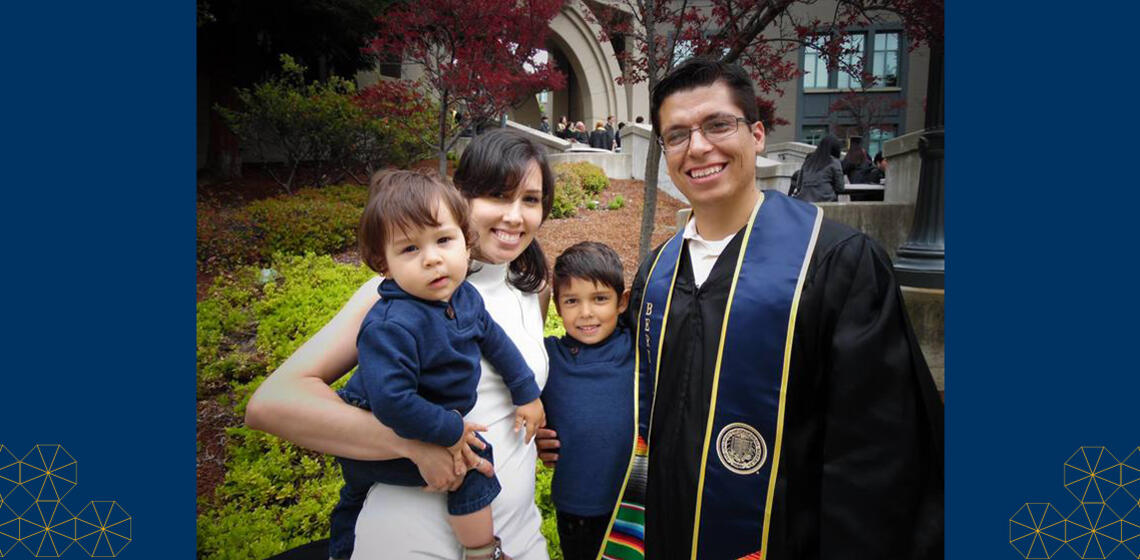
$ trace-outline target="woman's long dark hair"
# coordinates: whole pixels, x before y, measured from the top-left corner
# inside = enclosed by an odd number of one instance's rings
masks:
[[[863,166],[871,160],[861,145],[852,145],[845,156],[842,161],[846,170],[847,166],[858,168]]]
[[[555,184],[554,176],[549,165],[544,149],[520,134],[510,129],[496,129],[474,138],[470,144],[463,152],[453,178],[455,184],[463,195],[469,199],[502,195],[513,195],[519,187],[531,161],[536,162],[542,175],[542,222],[546,220],[552,208]],[[543,252],[536,237],[520,255],[510,262],[511,284],[523,292],[537,293],[548,283],[549,273]]]
[[[841,143],[834,135],[826,135],[820,142],[815,151],[808,155],[803,164],[801,173],[806,172],[815,172],[824,169],[829,165],[833,158],[838,159],[841,153]]]

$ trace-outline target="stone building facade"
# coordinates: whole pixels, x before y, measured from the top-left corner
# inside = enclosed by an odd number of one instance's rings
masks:
[[[902,23],[885,23],[851,28],[849,42],[863,52],[863,62],[876,79],[866,85],[837,68],[829,69],[812,48],[801,48],[788,55],[805,74],[780,84],[783,96],[768,95],[775,104],[777,116],[789,122],[769,132],[769,143],[796,142],[815,144],[827,132],[849,141],[857,136],[871,156],[882,149],[882,142],[922,129],[929,52],[925,47],[911,50]],[[564,115],[572,121],[584,121],[589,129],[609,115],[628,124],[641,115],[649,123],[649,96],[646,82],[617,84],[622,71],[615,55],[615,49],[635,51],[638,47],[631,38],[600,42],[597,18],[591,16],[591,0],[569,0],[550,25],[551,32],[546,51],[568,80],[565,90],[543,93],[511,111],[510,120],[536,128],[543,113],[554,123]],[[827,18],[836,8],[832,0],[796,6],[798,19]],[[420,75],[416,68],[390,65],[383,75],[413,79]],[[852,91],[859,100],[843,109],[835,103]],[[378,79],[376,73],[363,73],[357,78],[364,86]],[[610,3],[620,9],[620,3]]]

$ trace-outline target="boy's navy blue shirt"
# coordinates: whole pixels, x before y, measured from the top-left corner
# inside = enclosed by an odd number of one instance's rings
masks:
[[[503,377],[515,405],[527,404],[540,396],[540,391],[533,374],[515,345],[486,310],[481,295],[467,282],[461,283],[448,302],[422,300],[406,293],[392,279],[385,279],[378,288],[381,298],[366,315],[357,339],[359,368],[341,393],[347,402],[370,408],[378,419],[400,436],[448,447],[458,442],[463,432],[463,418],[476,403],[481,357],[485,357]]]
[[[606,339],[594,345],[586,345],[569,336],[545,338],[545,344],[550,362],[550,375],[542,395],[549,428],[556,430],[561,446],[552,484],[552,498],[557,510],[579,516],[609,515],[614,507],[632,450],[634,357],[630,331],[619,327]]]

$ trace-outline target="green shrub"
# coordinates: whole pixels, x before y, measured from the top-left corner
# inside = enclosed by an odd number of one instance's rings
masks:
[[[216,278],[207,298],[197,304],[197,392],[200,399],[222,392],[232,380],[247,380],[258,374],[265,374],[265,365],[259,356],[249,351],[256,329],[256,323],[251,308],[256,289],[256,269],[245,269],[236,274],[220,276]]]
[[[280,58],[281,72],[256,85],[251,89],[237,88],[236,92],[241,108],[236,110],[218,106],[214,107],[246,148],[255,151],[266,164],[266,171],[288,193],[298,181],[302,162],[316,163],[309,178],[300,178],[302,184],[326,184],[329,170],[346,166],[361,135],[368,133],[366,114],[351,101],[356,87],[348,80],[334,76],[323,82],[304,83],[306,68],[284,53]],[[277,154],[286,158],[283,170],[268,163],[276,160]]]
[[[219,270],[247,264],[267,263],[273,253],[296,254],[337,252],[355,245],[357,229],[367,194],[366,186],[345,185],[318,189],[303,189],[294,194],[259,200],[237,208],[215,208],[199,204],[197,219],[198,244],[197,251],[199,267],[205,270]]]
[[[285,360],[297,348],[329,321],[359,287],[375,274],[368,267],[337,264],[328,256],[275,256],[274,266],[283,280],[265,285],[263,298],[254,304],[258,323],[256,346],[274,367]]]
[[[596,195],[600,193],[609,186],[609,180],[601,167],[587,162],[577,162],[569,164],[575,171],[581,179],[583,188],[586,193],[590,195]]]
[[[218,279],[198,307],[199,395],[226,384],[234,391],[219,398],[232,404],[240,417],[251,394],[270,372],[304,341],[314,334],[373,273],[365,267],[335,263],[329,256],[301,256],[275,255],[271,265],[277,276],[263,285],[259,284],[260,270],[250,266]],[[329,512],[336,502],[340,483],[339,469],[332,458],[308,452],[274,437],[242,427],[228,428],[226,476],[213,495],[199,499],[198,556],[209,560],[264,558],[292,547],[327,537]]]
[[[358,93],[350,80],[331,75],[326,81],[304,82],[305,68],[287,55],[281,55],[281,71],[250,89],[238,88],[236,92],[240,108],[214,107],[247,149],[257,153],[271,177],[288,193],[297,185],[324,185],[351,177],[359,182],[367,181],[367,174],[387,166],[405,167],[432,154],[431,143],[437,123],[438,107],[405,84],[378,84]],[[284,166],[274,164],[283,156]]]
[[[581,179],[575,169],[566,164],[558,164],[554,166],[555,176],[555,191],[554,200],[550,217],[556,219],[575,216],[579,208],[583,207],[586,202],[586,194],[581,185]]]
[[[606,205],[609,210],[617,210],[624,207],[625,202],[623,196],[619,194]]]
[[[553,298],[549,305],[544,328],[544,337],[549,336],[556,336],[560,337],[565,335],[565,330],[564,325],[557,311]]]
[[[216,488],[213,500],[200,500],[197,527],[198,557],[209,560],[241,560],[268,557],[293,547],[327,537],[329,529],[328,519],[341,483],[340,471],[333,458],[304,451],[275,437],[243,427],[228,428],[227,469],[224,481]]]
[[[297,200],[286,197],[257,201],[247,206],[247,211],[254,224],[260,226],[259,233],[265,243],[264,250],[270,253],[303,254],[308,252],[327,253],[343,250],[355,243],[362,208],[348,203],[323,199]]]
[[[593,201],[593,197],[609,186],[609,181],[600,167],[587,162],[558,163],[553,167],[556,177],[556,184],[554,204],[551,214],[552,219],[576,216],[578,209],[583,208],[596,209],[597,203]]]

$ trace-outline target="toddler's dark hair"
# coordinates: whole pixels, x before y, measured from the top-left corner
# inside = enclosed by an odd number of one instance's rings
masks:
[[[624,291],[624,279],[621,259],[613,249],[603,243],[584,241],[569,247],[555,261],[553,272],[553,290],[556,302],[561,290],[565,288],[573,278],[588,280],[611,287],[619,298]]]
[[[468,205],[466,200],[452,184],[435,173],[416,170],[384,170],[376,173],[371,177],[368,199],[361,219],[358,238],[361,260],[379,274],[387,274],[385,251],[388,241],[397,230],[406,233],[415,228],[440,226],[434,215],[439,205],[449,211],[465,237],[467,248],[471,247],[475,240],[470,227]]]

